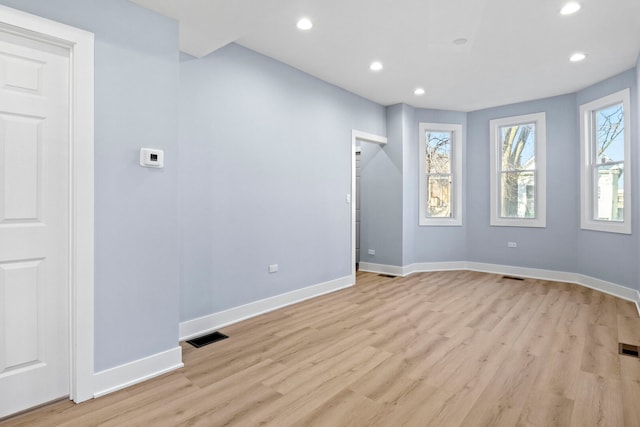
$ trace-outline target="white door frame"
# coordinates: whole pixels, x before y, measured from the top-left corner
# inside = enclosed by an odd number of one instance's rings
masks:
[[[93,398],[94,350],[94,134],[94,37],[92,33],[0,5],[0,31],[11,33],[68,49],[70,54],[70,83],[69,200],[69,286],[70,398],[77,402]]]
[[[364,142],[374,143],[383,145],[387,143],[387,137],[377,135],[353,129],[352,131],[351,154],[351,275],[354,284],[356,280],[355,274],[356,252],[356,197],[361,196],[356,194],[356,159],[357,141]]]

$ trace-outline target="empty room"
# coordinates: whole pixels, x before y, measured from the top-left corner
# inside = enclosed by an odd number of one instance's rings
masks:
[[[640,1],[548,0],[533,2],[506,0],[322,0],[0,0],[0,426],[182,426],[640,426],[640,97]]]

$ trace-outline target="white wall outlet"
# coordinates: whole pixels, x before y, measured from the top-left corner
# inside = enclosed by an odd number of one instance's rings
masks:
[[[510,248],[516,248],[517,246],[517,242],[507,242],[507,247]]]
[[[278,268],[278,264],[272,264],[271,266],[270,264],[268,268],[269,272],[270,273],[274,273],[278,272],[279,266]]]
[[[348,204],[352,203],[351,202],[351,194],[347,194],[345,198],[345,202]]]
[[[375,255],[375,250],[373,249],[369,249],[368,252],[369,255]]]
[[[140,166],[146,167],[157,168],[164,168],[164,154],[163,150],[148,148],[140,148]]]

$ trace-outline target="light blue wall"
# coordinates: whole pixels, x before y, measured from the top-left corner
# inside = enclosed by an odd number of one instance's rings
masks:
[[[369,143],[362,143],[361,166],[361,239],[360,244],[361,252],[360,261],[365,262],[390,265],[402,265],[402,229],[403,131],[403,115],[405,106],[399,104],[386,108],[387,144],[381,145]],[[375,255],[368,254],[368,249],[374,249]]]
[[[408,153],[408,164],[405,168],[405,215],[406,236],[412,236],[413,240],[412,245],[413,256],[407,259],[405,265],[413,263],[460,261],[467,259],[467,244],[468,216],[466,210],[466,200],[468,179],[467,166],[467,113],[427,109],[416,109],[414,115],[409,119],[412,131],[406,144],[406,149]],[[463,129],[462,142],[463,167],[462,204],[463,226],[419,226],[419,145],[419,123],[438,123],[461,124]]]
[[[638,92],[638,88],[640,88],[640,54],[636,64],[636,100],[635,104],[636,118],[635,120],[636,124],[636,136],[635,143],[636,147],[640,146],[640,95]],[[637,272],[636,289],[640,290],[640,262],[636,262],[635,264],[638,268]],[[637,180],[633,182],[634,186],[640,187],[640,184]],[[638,250],[640,256],[640,246]],[[640,192],[636,192],[636,194],[640,193]]]
[[[386,134],[384,108],[283,64],[237,45],[231,44],[200,60],[183,55],[180,66],[181,94],[180,146],[181,295],[181,321],[188,320],[298,289],[347,276],[351,274],[351,206],[344,200],[351,190],[351,130],[356,129],[382,135]],[[269,264],[278,264],[280,272],[273,274],[267,273]]]
[[[438,110],[417,109],[405,104],[399,104],[387,107],[388,142],[386,146],[379,146],[372,144],[363,144],[362,173],[362,214],[363,222],[361,243],[362,251],[361,259],[366,262],[397,266],[405,266],[419,262],[461,261],[466,259],[466,246],[467,242],[466,225],[459,227],[423,227],[418,225],[419,191],[419,141],[418,128],[420,122],[451,123],[460,123],[466,132],[467,113]],[[375,249],[377,253],[373,256],[366,253],[367,248]],[[467,160],[463,148],[463,170]],[[466,145],[466,135],[463,135],[463,147]],[[465,209],[463,184],[463,213]]]
[[[415,142],[418,138],[418,129],[415,125],[415,119],[416,109],[407,105],[403,105],[402,125],[403,143],[403,172],[402,176],[403,180],[402,217],[402,265],[409,265],[413,263],[415,255],[414,251],[415,239],[414,226],[417,222],[418,214],[416,210],[415,198],[417,197],[418,173],[419,166],[413,148],[417,148]]]
[[[467,208],[468,240],[468,260],[472,261],[579,273],[636,289],[638,272],[636,267],[638,256],[638,196],[633,199],[633,236],[580,230],[579,133],[579,105],[628,87],[632,89],[632,105],[637,105],[635,70],[630,70],[574,94],[488,109],[469,113],[468,118]],[[490,227],[489,219],[489,119],[546,111],[547,131],[547,227],[543,229],[503,227]],[[637,122],[632,126],[632,160],[638,169]],[[519,247],[511,250],[505,246],[507,241],[516,241]],[[639,173],[635,170],[632,179],[635,184]]]
[[[387,106],[388,146],[363,146],[363,160],[368,172],[362,175],[363,197],[362,217],[366,224],[362,231],[362,248],[375,248],[376,256],[363,254],[362,261],[397,266],[406,266],[415,263],[466,261],[579,273],[637,289],[638,270],[635,266],[638,255],[637,229],[639,196],[633,199],[633,236],[580,230],[579,133],[578,109],[580,104],[628,87],[632,88],[632,106],[637,106],[636,86],[637,70],[630,70],[577,93],[488,109],[469,113],[419,109],[404,105]],[[538,112],[546,112],[547,138],[547,224],[546,228],[494,227],[489,225],[489,120]],[[418,163],[419,143],[418,127],[420,122],[459,123],[463,125],[463,169],[465,173],[463,191],[463,227],[418,227],[419,179]],[[638,123],[632,123],[632,159],[638,168]],[[507,248],[507,241],[517,242],[517,249]],[[637,182],[638,173],[634,171],[633,182]]]
[[[99,371],[173,348],[177,345],[178,327],[178,301],[177,159],[178,26],[175,22],[123,0],[0,0],[2,4],[90,31],[95,33],[95,370]],[[166,169],[159,171],[138,167],[138,151],[143,145],[165,149]]]
[[[633,288],[637,288],[638,272],[635,267],[638,263],[639,232],[638,222],[640,215],[640,195],[638,181],[640,174],[640,168],[638,142],[638,122],[633,119],[631,131],[631,154],[633,167],[632,176],[632,235],[627,235],[584,230],[579,231],[576,239],[578,259],[577,272]],[[637,91],[636,70],[630,70],[578,92],[576,111],[583,104],[626,88],[631,88],[631,104],[634,109],[638,104]],[[631,117],[638,117],[633,112]]]
[[[469,261],[573,272],[576,268],[576,240],[579,223],[579,183],[578,162],[579,154],[577,113],[574,95],[561,96],[494,108],[469,113],[467,135],[467,205],[468,257]],[[489,139],[489,120],[539,112],[546,112],[547,176],[547,228],[504,227],[490,226]],[[517,242],[518,248],[507,248],[507,241]]]

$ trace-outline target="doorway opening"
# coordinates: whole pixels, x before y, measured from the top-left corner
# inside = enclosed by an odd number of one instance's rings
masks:
[[[359,266],[360,260],[360,239],[361,235],[360,228],[360,219],[361,215],[360,211],[362,206],[360,194],[361,192],[359,175],[360,169],[360,159],[363,143],[387,144],[387,137],[377,135],[352,129],[352,165],[351,169],[352,173],[351,194],[351,228],[352,232],[351,241],[351,255],[352,277],[354,284],[356,280],[356,271]]]

